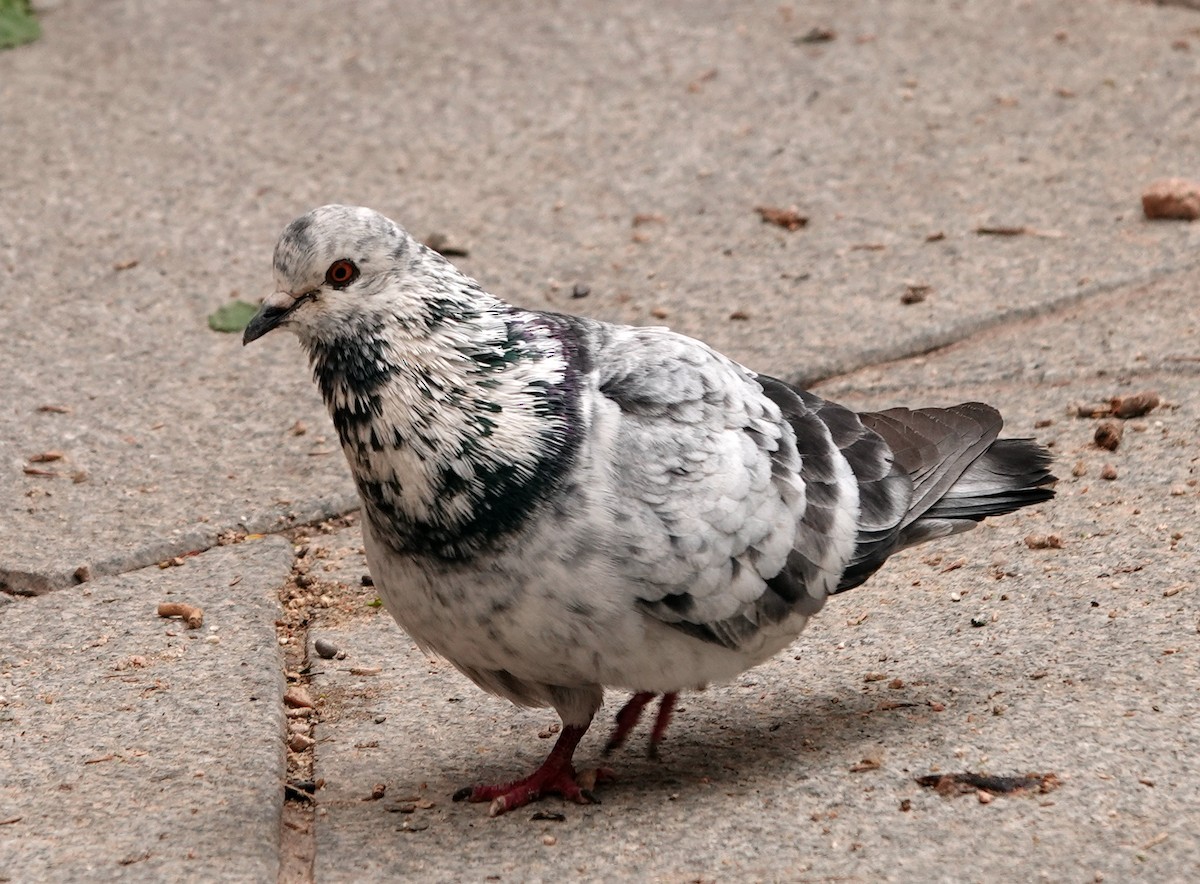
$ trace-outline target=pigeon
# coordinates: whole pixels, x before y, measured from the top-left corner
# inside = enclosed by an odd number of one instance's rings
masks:
[[[279,327],[295,333],[304,348],[358,490],[367,563],[386,610],[423,650],[444,657],[480,688],[525,707],[553,707],[563,722],[557,741],[541,766],[521,780],[463,788],[453,798],[488,803],[494,816],[552,793],[579,803],[595,802],[595,784],[613,778],[609,768],[576,771],[574,754],[609,688],[633,693],[619,713],[606,751],[620,747],[652,699],[662,696],[649,744],[657,752],[680,692],[730,680],[788,647],[830,596],[858,587],[898,550],[969,529],[981,520],[1052,498],[1051,454],[1031,439],[999,439],[1003,418],[986,403],[859,413],[731,360],[700,341],[661,327],[624,326],[561,313],[521,309],[493,296],[391,220],[368,208],[327,204],[290,222],[273,252],[275,287],[243,332],[247,344]]]

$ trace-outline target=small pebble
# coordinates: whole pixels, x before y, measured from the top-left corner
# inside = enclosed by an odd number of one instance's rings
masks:
[[[378,724],[382,724],[387,720],[387,716],[382,714],[377,714],[379,715],[374,716],[374,723]]]
[[[572,290],[571,297],[574,299],[581,299],[586,297],[592,292],[588,285],[581,283],[576,283]]]
[[[977,628],[986,626],[988,622],[987,618],[982,616],[976,616],[971,618],[970,622],[971,626]]]
[[[1111,464],[1105,464],[1102,468],[1100,475],[1102,479],[1110,481],[1114,480],[1118,478],[1118,472],[1115,466]]]
[[[542,841],[545,846],[553,846],[557,844],[557,838],[552,835],[544,835]]]
[[[339,648],[331,641],[323,637],[315,639],[314,648],[319,657],[323,659],[333,659],[339,652]]]
[[[294,733],[288,738],[288,748],[295,752],[299,753],[305,751],[314,745],[315,741],[311,738],[302,734]]]

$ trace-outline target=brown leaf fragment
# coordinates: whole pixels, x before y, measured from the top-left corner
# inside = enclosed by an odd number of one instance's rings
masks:
[[[311,699],[305,689],[299,686],[292,686],[287,689],[283,698],[284,704],[292,708],[299,708],[308,709],[315,708],[315,704]]]
[[[72,414],[72,409],[67,406],[55,404],[44,404],[39,406],[36,410],[43,413],[68,414]]]
[[[27,459],[31,463],[46,463],[60,460],[64,458],[64,454],[61,451],[53,450],[32,455]]]
[[[744,321],[749,320],[750,316],[749,313],[741,309],[736,309],[729,314],[729,319],[733,321]]]
[[[882,765],[882,760],[876,756],[868,756],[855,763],[849,768],[849,772],[855,773],[871,771],[879,769]]]
[[[134,268],[140,263],[139,259],[135,258],[114,262],[113,269],[118,272]]]
[[[1072,403],[1067,410],[1069,416],[1081,418],[1098,418],[1110,416],[1112,413],[1112,407],[1110,403]]]
[[[901,294],[900,299],[901,303],[905,305],[917,304],[925,301],[933,290],[931,285],[923,284],[910,284],[906,285],[905,291]]]
[[[1061,784],[1058,776],[1053,773],[1000,776],[983,774],[966,771],[961,773],[933,774],[915,777],[915,781],[920,785],[932,789],[944,797],[952,797],[963,794],[986,792],[991,795],[1024,793],[1030,791],[1035,791],[1043,794],[1054,790]]]
[[[638,213],[633,216],[632,225],[635,228],[649,224],[660,224],[665,223],[666,218],[663,214],[656,212],[646,212],[644,213]]]
[[[979,235],[1006,236],[1017,236],[1029,233],[1029,228],[1025,226],[1000,226],[980,226],[975,228],[974,232]]]
[[[1200,182],[1179,178],[1157,179],[1145,189],[1142,195],[1142,203],[1145,218],[1155,220],[1182,220],[1193,221],[1200,217]]]
[[[1096,446],[1109,451],[1115,451],[1120,445],[1123,435],[1123,425],[1117,421],[1109,420],[1104,420],[1097,427],[1094,434],[1094,442]]]
[[[1155,391],[1143,391],[1128,396],[1120,397],[1113,397],[1111,401],[1111,413],[1115,416],[1122,419],[1128,419],[1142,416],[1148,413],[1161,404],[1160,398]]]
[[[1050,534],[1046,535],[1038,534],[1029,534],[1024,539],[1025,545],[1030,549],[1063,549],[1063,541],[1060,535],[1056,534]]]
[[[43,469],[37,467],[27,466],[22,469],[25,475],[43,478],[57,478],[63,475],[56,471]]]
[[[203,625],[203,609],[184,603],[165,602],[158,605],[157,610],[157,615],[164,618],[181,617],[189,629],[197,629]]]
[[[766,206],[760,206],[755,208],[764,223],[771,223],[791,231],[799,230],[808,224],[808,217],[800,214],[797,207],[793,206],[785,208]]]
[[[927,235],[924,242],[929,243],[941,241],[947,237],[944,231],[937,231]]]
[[[836,33],[833,29],[822,26],[814,26],[803,35],[799,35],[793,38],[794,45],[817,44],[833,41],[836,37]]]

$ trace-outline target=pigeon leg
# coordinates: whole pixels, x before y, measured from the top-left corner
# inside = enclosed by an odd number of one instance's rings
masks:
[[[599,803],[591,791],[593,783],[612,779],[612,772],[604,768],[577,774],[572,763],[573,754],[589,725],[565,725],[549,755],[539,768],[525,778],[504,784],[465,787],[453,795],[453,801],[468,800],[472,802],[490,801],[489,816],[496,816],[534,801],[546,794],[557,794],[568,800],[581,804]]]
[[[621,746],[638,722],[644,708],[653,698],[655,694],[651,692],[639,692],[634,694],[618,713],[616,717],[616,725],[603,751],[603,755],[607,756]]]
[[[659,756],[658,747],[665,735],[666,730],[670,722],[678,697],[677,692],[663,694],[652,732],[647,756],[656,760]]]

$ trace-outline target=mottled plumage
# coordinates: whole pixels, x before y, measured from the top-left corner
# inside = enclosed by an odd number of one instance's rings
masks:
[[[576,784],[570,756],[609,687],[638,692],[623,712],[612,745],[619,744],[652,694],[665,695],[654,740],[661,737],[676,692],[731,678],[787,647],[830,595],[859,585],[899,548],[967,529],[983,518],[1051,498],[1048,452],[1029,440],[996,440],[1003,421],[985,404],[860,414],[738,365],[700,342],[664,329],[624,327],[565,315],[521,310],[490,295],[388,219],[368,209],[326,205],[292,222],[279,240],[274,259],[277,289],[245,331],[247,343],[279,325],[295,332],[305,347],[362,498],[367,559],[386,607],[420,646],[445,657],[482,688],[524,705],[554,706],[567,727],[547,762],[525,781],[464,791],[499,812],[553,790],[580,801],[591,797]]]

